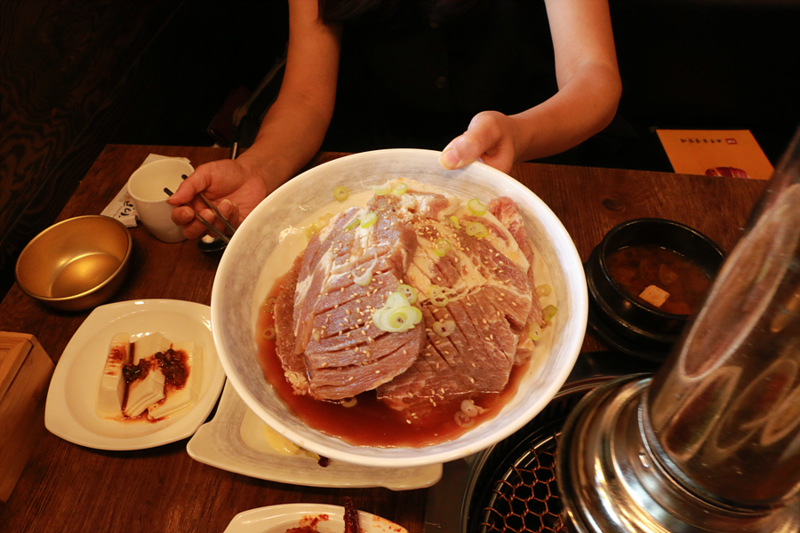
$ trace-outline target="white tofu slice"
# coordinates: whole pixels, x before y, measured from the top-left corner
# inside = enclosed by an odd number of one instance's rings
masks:
[[[151,367],[146,377],[130,384],[128,388],[128,396],[124,415],[133,418],[140,416],[148,407],[164,398],[164,377],[160,369]],[[143,359],[150,358],[159,352],[163,352],[169,349],[171,344],[161,333],[153,333],[133,342],[133,363],[137,364]]]
[[[118,333],[111,340],[101,379],[96,407],[97,415],[102,418],[119,418],[122,414],[122,403],[125,392],[125,380],[122,372],[123,366],[130,361],[130,345],[128,333]]]
[[[163,352],[169,349],[171,345],[170,341],[164,337],[163,333],[157,332],[148,335],[139,339],[134,342],[132,364],[138,364],[140,360],[153,356],[159,352]]]
[[[188,370],[188,374],[185,386],[177,390],[169,390],[163,402],[156,403],[148,408],[148,417],[153,420],[168,417],[196,404],[201,390],[203,378],[203,350],[193,342],[177,342],[172,345],[173,351],[184,351],[187,355],[186,363]]]
[[[146,377],[130,384],[125,412],[128,417],[134,418],[139,416],[152,404],[159,401],[164,398],[164,378],[163,374],[159,368],[153,369],[151,368]]]
[[[670,294],[662,289],[654,285],[650,285],[643,290],[639,297],[645,301],[658,308],[660,308],[666,301],[669,297]]]

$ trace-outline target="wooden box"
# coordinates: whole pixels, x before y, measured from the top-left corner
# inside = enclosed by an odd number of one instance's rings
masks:
[[[49,381],[54,369],[53,362],[33,335],[0,331],[0,435],[0,501],[7,501],[39,439],[44,435],[44,408]]]

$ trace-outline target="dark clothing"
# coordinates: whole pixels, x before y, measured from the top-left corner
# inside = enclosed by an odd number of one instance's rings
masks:
[[[441,150],[452,139],[465,131],[472,117],[480,111],[493,110],[511,114],[533,107],[557,92],[552,44],[543,0],[488,0],[481,2],[464,14],[442,16],[431,8],[431,3],[401,0],[393,13],[368,15],[344,26],[336,106],[323,149],[345,151],[409,147]]]

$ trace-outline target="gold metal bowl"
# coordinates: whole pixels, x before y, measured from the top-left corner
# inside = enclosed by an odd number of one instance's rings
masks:
[[[132,248],[132,239],[127,228],[115,219],[99,215],[87,215],[64,220],[48,228],[35,237],[20,254],[16,267],[16,277],[19,287],[28,295],[46,304],[61,310],[76,311],[91,308],[103,303],[116,293],[126,277]]]

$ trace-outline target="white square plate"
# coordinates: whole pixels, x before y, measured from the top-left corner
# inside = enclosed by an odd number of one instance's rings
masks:
[[[224,470],[255,478],[297,485],[324,487],[383,487],[393,490],[408,490],[430,487],[442,478],[442,464],[401,468],[364,467],[331,459],[326,467],[321,467],[315,459],[306,455],[290,456],[273,451],[264,434],[268,426],[247,407],[229,383],[224,388],[219,406],[213,420],[203,425],[187,444],[187,453],[197,461]]]
[[[98,307],[89,315],[70,340],[57,365],[48,390],[45,412],[45,425],[51,433],[75,444],[102,450],[139,450],[167,444],[191,436],[205,420],[215,405],[225,382],[225,375],[218,358],[211,330],[209,307],[192,302],[173,300],[137,300],[110,304]],[[160,332],[173,342],[192,341],[203,350],[203,379],[198,400],[194,407],[155,423],[144,420],[120,421],[101,418],[96,413],[96,404],[100,381],[112,336],[126,331],[134,340],[150,333]]]

